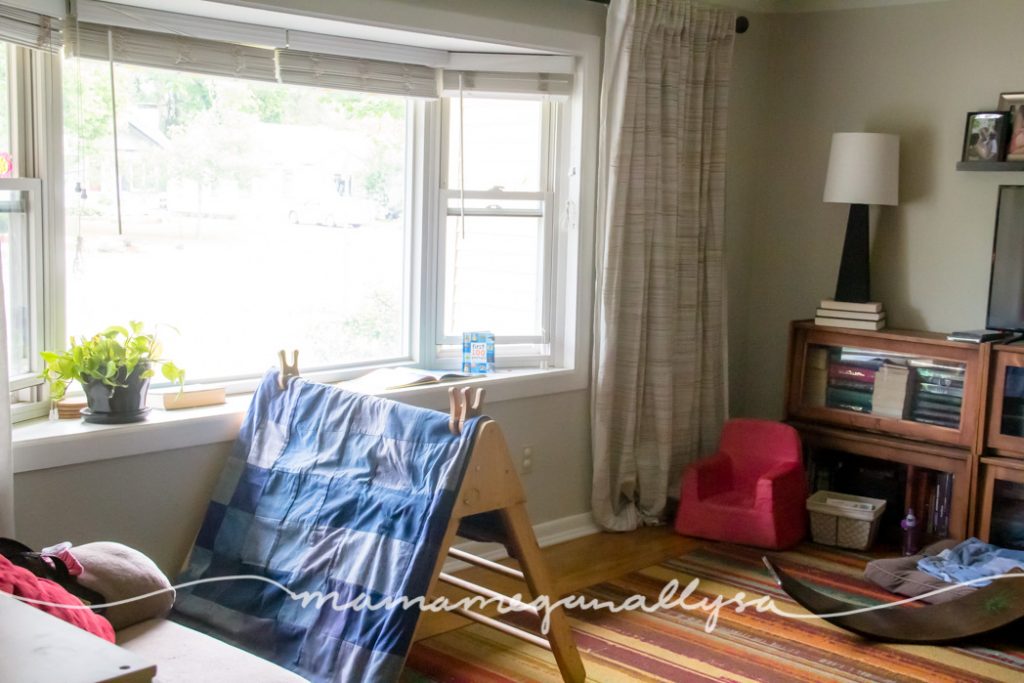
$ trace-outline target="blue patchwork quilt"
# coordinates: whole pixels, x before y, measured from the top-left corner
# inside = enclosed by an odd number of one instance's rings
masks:
[[[276,384],[277,371],[269,371],[255,394],[234,449],[217,484],[185,571],[178,582],[250,574],[276,581],[294,592],[337,593],[334,603],[304,605],[280,588],[264,580],[238,579],[205,583],[179,590],[172,618],[270,660],[313,681],[398,680],[419,614],[418,609],[338,610],[332,604],[345,605],[364,593],[374,603],[387,596],[417,596],[425,594],[467,462],[477,418],[457,437],[448,432],[448,415],[293,378],[283,392]]]

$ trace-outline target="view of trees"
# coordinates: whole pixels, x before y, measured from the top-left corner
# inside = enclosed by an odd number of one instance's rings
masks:
[[[351,177],[355,194],[375,201],[384,212],[402,203],[402,188],[393,186],[404,165],[403,146],[395,144],[397,130],[404,129],[406,103],[401,99],[186,73],[118,64],[114,70],[122,184],[122,189],[165,192],[177,181],[189,183],[196,197],[185,213],[223,214],[223,207],[203,202],[228,187],[235,197],[265,190],[267,185],[308,186],[309,197],[331,189],[334,176]],[[109,64],[97,60],[75,59],[66,63],[64,108],[68,175],[99,194],[97,204],[109,204],[113,178],[113,112]],[[300,146],[321,145],[326,158],[311,163],[308,156],[288,163]]]
[[[246,375],[265,367],[278,348],[301,348],[305,367],[398,356],[405,345],[405,224],[401,217],[405,191],[406,99],[114,64],[114,89],[108,62],[72,58],[64,64],[64,99],[68,253],[67,328],[71,334],[89,334],[122,320],[141,319],[181,330],[166,340],[168,354],[195,379]],[[248,339],[229,355],[209,353],[210,340]],[[116,178],[120,181],[121,229],[118,233]],[[115,114],[117,127],[117,174],[113,135]]]

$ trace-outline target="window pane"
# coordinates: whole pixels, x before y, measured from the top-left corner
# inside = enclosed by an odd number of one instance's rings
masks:
[[[491,99],[465,98],[463,104],[465,114],[464,145],[465,190],[487,190],[498,187],[506,191],[541,191],[541,177],[543,102],[535,100]],[[458,98],[450,100],[448,159],[448,187],[452,189],[460,188],[460,108]]]
[[[65,144],[68,174],[67,245],[67,333],[85,335],[131,319],[175,327],[179,334],[165,334],[166,355],[185,368],[191,380],[256,374],[273,364],[278,348],[300,348],[303,369],[405,355],[406,230],[403,215],[405,179],[406,103],[404,99],[206,76],[124,65],[115,66],[121,214],[119,233],[109,65],[89,60],[70,60],[66,65]]]
[[[465,217],[463,237],[459,217],[451,216],[447,218],[446,236],[445,311],[445,335],[460,335],[465,331],[491,331],[500,336],[516,336],[537,335],[541,333],[543,274],[542,219],[526,217]]]
[[[32,343],[30,274],[31,270],[30,251],[30,230],[27,212],[28,192],[0,189],[0,252],[2,256],[4,303],[7,316],[9,377],[32,373]]]

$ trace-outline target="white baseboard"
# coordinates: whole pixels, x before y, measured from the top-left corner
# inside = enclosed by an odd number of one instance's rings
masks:
[[[534,532],[540,547],[547,547],[599,532],[600,528],[594,523],[591,513],[587,512],[534,525]],[[501,544],[472,541],[465,541],[454,546],[459,549],[495,562],[509,556]],[[444,565],[444,572],[451,573],[469,567],[468,563],[450,559]]]

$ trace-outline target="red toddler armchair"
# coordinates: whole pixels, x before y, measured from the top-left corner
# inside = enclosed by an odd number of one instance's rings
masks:
[[[789,547],[799,542],[806,534],[806,517],[805,506],[807,493],[799,435],[792,427],[778,422],[753,419],[733,419],[724,426],[717,453],[713,456],[693,464],[684,472],[675,529],[680,534],[774,549]]]

